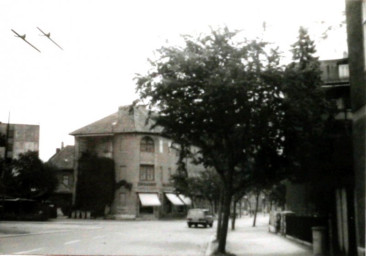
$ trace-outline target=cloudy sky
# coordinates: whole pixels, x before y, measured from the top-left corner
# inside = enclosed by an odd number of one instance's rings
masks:
[[[301,25],[307,28],[318,46],[318,54],[321,59],[341,58],[346,50],[346,38],[344,26],[339,26],[344,20],[344,0],[200,0],[136,0],[132,1],[110,0],[1,0],[0,8],[0,122],[7,122],[9,113],[11,123],[40,124],[40,158],[46,162],[61,144],[70,145],[74,143],[73,137],[67,134],[73,131],[117,111],[118,107],[132,103],[136,98],[134,77],[136,73],[144,73],[148,68],[147,59],[153,56],[153,51],[163,45],[177,45],[181,34],[197,34],[206,32],[213,28],[227,26],[231,29],[241,29],[248,38],[263,36],[278,46],[287,55],[289,47],[296,39],[298,29]],[[11,28],[20,34],[26,34],[26,39],[40,49],[39,53],[13,34]],[[51,31],[51,36],[64,50],[58,48],[38,31],[37,26],[47,33]],[[321,34],[332,26],[325,40]],[[265,35],[261,27],[264,21],[267,26]]]

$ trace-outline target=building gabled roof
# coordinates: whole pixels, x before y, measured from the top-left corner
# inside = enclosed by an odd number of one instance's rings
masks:
[[[75,147],[73,146],[67,146],[65,147],[55,154],[48,160],[48,163],[58,168],[59,169],[73,169],[74,167],[74,151]]]
[[[160,133],[163,129],[160,127],[156,127],[152,128],[154,122],[147,117],[149,113],[145,106],[124,106],[119,108],[118,112],[110,115],[93,123],[79,129],[69,134],[74,136],[111,135],[117,133]]]
[[[72,135],[77,135],[96,134],[101,134],[112,133],[112,128],[113,124],[117,121],[118,117],[118,113],[115,113],[108,116],[90,124],[79,129],[69,134]]]

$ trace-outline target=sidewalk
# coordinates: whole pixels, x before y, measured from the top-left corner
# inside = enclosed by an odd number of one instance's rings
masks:
[[[257,217],[257,222],[256,227],[252,227],[253,219],[246,216],[236,220],[236,229],[231,232],[231,221],[230,224],[230,228],[228,233],[226,249],[227,252],[235,254],[237,256],[313,256],[312,248],[294,242],[276,234],[268,232],[268,213],[265,217],[261,213]],[[211,244],[206,252],[206,255],[212,254],[213,248],[217,246]]]

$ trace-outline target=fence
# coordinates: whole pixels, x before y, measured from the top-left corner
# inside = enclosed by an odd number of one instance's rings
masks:
[[[312,243],[312,227],[317,226],[322,226],[327,227],[327,223],[328,221],[326,217],[308,217],[292,215],[288,215],[287,217],[286,215],[286,235],[289,235],[296,238],[307,242]]]

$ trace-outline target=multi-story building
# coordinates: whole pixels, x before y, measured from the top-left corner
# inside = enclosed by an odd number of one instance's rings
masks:
[[[365,198],[366,148],[366,139],[365,135],[366,127],[366,2],[363,0],[345,0],[346,6],[346,17],[348,41],[349,63],[351,95],[353,118],[353,147],[355,182],[355,194],[356,232],[358,255],[365,255],[365,210]]]
[[[118,112],[108,116],[96,122],[70,133],[75,137],[75,159],[79,159],[83,152],[91,152],[103,157],[114,159],[116,183],[123,180],[133,185],[131,190],[121,187],[115,193],[114,201],[111,207],[111,212],[116,218],[137,217],[157,218],[182,214],[185,210],[185,205],[190,205],[190,199],[176,194],[170,180],[171,175],[176,172],[179,151],[172,145],[172,141],[165,137],[161,136],[162,127],[152,127],[153,122],[148,117],[148,110],[143,106],[125,106],[119,108]],[[190,173],[198,172],[203,167],[198,167],[187,161],[187,168]],[[78,167],[78,161],[75,161],[74,170],[74,176],[77,187]],[[74,201],[76,190],[74,189]]]
[[[39,151],[39,133],[40,129],[39,125],[19,124],[14,124],[0,123],[0,134],[5,138],[5,142],[3,146],[0,146],[0,157],[5,158],[5,153],[7,158],[17,158],[19,155],[28,151]]]
[[[48,163],[56,168],[56,174],[58,181],[58,185],[56,189],[51,196],[50,199],[58,207],[58,211],[60,214],[60,210],[65,215],[69,216],[70,214],[72,203],[72,196],[74,185],[74,157],[75,155],[74,146],[68,146],[64,147],[62,143],[61,148],[57,148],[55,153],[48,161]]]
[[[309,182],[305,183],[288,183],[286,186],[286,209],[291,211],[304,219],[299,218],[296,220],[302,222],[307,218],[311,222],[322,222],[322,225],[327,226],[330,235],[329,250],[336,255],[352,255],[356,251],[355,240],[354,203],[354,178],[352,150],[352,126],[351,124],[353,115],[351,107],[350,82],[348,58],[336,59],[320,61],[321,76],[323,83],[322,87],[328,99],[335,101],[337,108],[336,116],[335,117],[336,121],[333,125],[329,135],[332,141],[332,145],[329,149],[332,153],[332,168],[333,176],[328,176],[326,186],[321,183],[317,185]],[[314,196],[315,190],[319,198],[323,198],[326,200],[315,200]],[[312,232],[309,226],[307,232]]]

